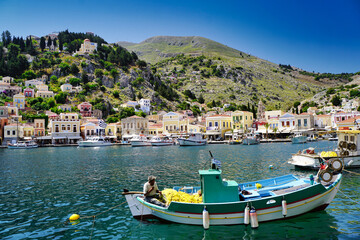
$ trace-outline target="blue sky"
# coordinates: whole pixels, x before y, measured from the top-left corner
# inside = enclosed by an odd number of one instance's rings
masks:
[[[180,36],[202,36],[275,63],[288,64],[310,71],[335,73],[360,71],[360,0],[350,0],[337,1],[329,0],[270,0],[204,1],[200,0],[164,1],[142,0],[133,1],[111,0],[96,1],[92,0],[64,0],[60,1],[14,0],[0,0],[0,31],[9,30],[14,36],[26,36],[30,34],[41,36],[56,31],[61,31],[67,29],[74,32],[83,32],[90,31],[102,37],[109,42],[123,41],[140,42],[150,37],[159,35]]]

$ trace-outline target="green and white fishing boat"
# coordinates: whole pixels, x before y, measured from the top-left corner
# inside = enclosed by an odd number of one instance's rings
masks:
[[[340,186],[342,178],[342,169],[331,169],[330,165],[320,170],[315,178],[311,176],[308,178],[299,178],[293,175],[287,175],[269,179],[243,183],[238,184],[236,181],[228,180],[223,180],[221,174],[222,172],[218,166],[217,160],[212,159],[211,169],[205,170],[199,170],[201,186],[197,187],[186,187],[187,192],[194,195],[200,188],[202,195],[202,203],[189,203],[172,201],[168,206],[162,207],[145,201],[143,195],[138,192],[124,192],[127,201],[133,217],[141,219],[150,218],[155,218],[177,223],[196,225],[202,225],[206,228],[212,225],[219,225],[250,224],[253,228],[257,227],[259,222],[263,222],[277,220],[282,220],[298,216],[309,212],[322,210],[326,208],[334,198]]]

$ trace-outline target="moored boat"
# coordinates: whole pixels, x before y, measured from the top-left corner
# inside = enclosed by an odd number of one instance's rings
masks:
[[[112,146],[112,143],[106,140],[103,137],[99,136],[95,136],[97,137],[93,137],[86,139],[88,140],[79,141],[78,144],[79,147],[99,147],[108,146]]]
[[[308,168],[317,169],[323,161],[331,161],[340,157],[340,155],[343,160],[344,166],[346,168],[356,168],[360,167],[360,150],[359,146],[360,142],[360,130],[344,130],[342,131],[338,131],[339,142],[338,143],[338,147],[332,151],[326,151],[316,153],[315,151],[310,152],[306,150],[306,149],[295,154],[293,154],[291,159],[288,163],[293,165],[298,168]]]
[[[15,143],[9,143],[8,146],[9,149],[26,149],[37,148],[38,146],[38,145],[35,141],[31,140],[29,141],[19,141]]]
[[[151,145],[154,146],[169,146],[174,144],[173,140],[165,136],[154,136],[150,141]]]
[[[257,214],[257,222],[263,222],[277,220],[282,220],[304,214],[308,212],[325,209],[331,202],[335,196],[341,183],[342,177],[341,170],[335,170],[327,166],[324,170],[320,170],[315,178],[299,178],[293,175],[287,175],[274,178],[238,184],[236,181],[222,179],[221,171],[214,160],[209,170],[199,170],[201,187],[187,187],[181,189],[186,189],[187,193],[194,194],[201,190],[202,198],[202,202],[193,202],[171,201],[168,206],[162,207],[145,201],[143,195],[138,193],[124,193],[133,217],[138,218],[156,218],[178,223],[196,225],[205,225],[203,226],[220,225],[249,224],[249,218],[255,221],[255,210]],[[252,214],[249,215],[249,208],[251,208]],[[179,190],[179,188],[174,187],[174,190]]]
[[[242,144],[245,145],[255,145],[260,143],[260,139],[253,133],[247,133],[244,137],[242,141]]]
[[[145,135],[139,135],[135,136],[131,139],[129,141],[132,147],[138,147],[151,146],[151,142],[149,141]]]
[[[207,144],[207,140],[202,137],[204,136],[200,133],[194,133],[190,134],[189,138],[178,138],[178,140],[177,140],[180,146],[198,146],[205,145]]]
[[[307,141],[307,137],[303,135],[300,133],[295,133],[295,134],[292,138],[292,143],[295,144],[299,144],[306,143]]]

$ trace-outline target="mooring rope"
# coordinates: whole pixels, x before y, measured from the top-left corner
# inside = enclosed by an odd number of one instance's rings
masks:
[[[93,218],[93,222],[92,224],[90,237],[89,239],[91,240],[93,234],[94,224],[95,226],[96,217],[109,211],[122,205],[126,203],[128,201],[125,201],[121,203],[106,210],[95,215],[85,216],[80,216],[79,219],[84,219]],[[65,224],[69,223],[69,220],[68,220],[63,223]]]
[[[354,202],[360,205],[360,203],[355,200],[354,200],[342,191],[337,187],[335,186],[336,189],[349,199]]]
[[[344,169],[342,170],[353,174],[360,175],[360,173],[354,172]]]

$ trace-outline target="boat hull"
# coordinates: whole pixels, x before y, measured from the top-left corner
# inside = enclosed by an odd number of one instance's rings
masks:
[[[11,149],[27,149],[38,148],[38,145],[24,146],[9,145],[8,144],[8,148]]]
[[[293,154],[291,160],[287,163],[294,165],[294,166],[299,168],[318,169],[320,166],[320,156],[316,154],[305,154],[299,153],[301,154]],[[360,155],[356,155],[354,156],[347,156],[343,158],[344,160],[344,167],[347,168],[359,168],[360,166]],[[340,157],[324,157],[324,159],[329,160],[333,159],[337,159]]]
[[[173,142],[151,142],[151,145],[154,146],[169,146],[173,145]]]
[[[292,143],[295,144],[299,144],[306,143],[307,141],[307,137],[305,136],[300,136],[292,138]]]
[[[206,145],[207,141],[205,140],[201,140],[199,141],[195,140],[183,139],[179,138],[178,141],[180,146],[199,146]]]
[[[210,216],[210,225],[231,225],[244,224],[244,210],[247,204],[256,208],[258,221],[263,222],[278,220],[295,217],[304,214],[308,212],[322,210],[328,206],[335,196],[341,183],[342,176],[339,173],[334,181],[328,188],[320,184],[311,185],[301,190],[291,193],[284,193],[283,195],[266,197],[265,198],[243,201],[224,203],[186,203],[172,202],[167,209],[144,201],[140,195],[126,196],[131,212],[135,218],[150,217],[157,218],[176,223],[196,225],[203,225],[202,212],[205,206]],[[282,210],[282,201],[284,198],[287,202],[287,215],[283,217]]]
[[[78,145],[80,147],[99,147],[112,146],[112,143],[109,142],[105,143],[88,142],[87,142],[79,142]]]
[[[132,147],[141,147],[152,146],[150,142],[140,141],[132,141],[130,142]]]
[[[260,141],[258,139],[254,138],[244,138],[242,143],[244,144],[242,145],[255,145],[260,143]]]

